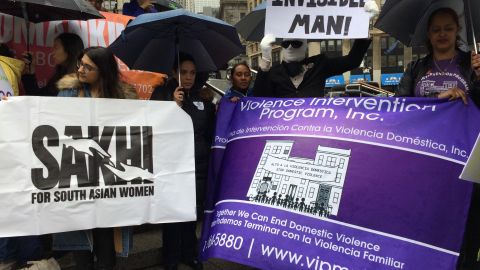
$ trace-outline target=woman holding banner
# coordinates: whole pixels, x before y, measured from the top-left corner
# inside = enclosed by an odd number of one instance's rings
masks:
[[[475,103],[479,106],[480,86],[480,55],[474,52],[470,53],[461,51],[458,46],[460,26],[458,15],[452,8],[441,8],[434,11],[429,18],[427,26],[427,46],[430,52],[427,56],[409,64],[401,80],[395,95],[400,96],[441,98],[452,100],[460,99],[467,105],[469,96]],[[480,235],[478,231],[480,227],[480,187],[475,183],[462,249],[461,255],[458,261],[460,269],[478,269],[479,265],[477,255],[480,249]]]
[[[412,62],[408,66],[395,93],[396,96],[406,96],[448,98],[449,100],[460,99],[467,105],[468,95],[477,101],[480,91],[480,56],[473,52],[469,53],[461,51],[458,46],[460,26],[458,15],[453,9],[447,8],[440,8],[433,12],[428,21],[427,30],[427,46],[430,53],[425,57]]]
[[[189,55],[180,53],[179,65],[173,67],[173,78],[167,81],[166,86],[155,89],[150,100],[158,100],[175,101],[192,119],[194,131],[195,155],[195,172],[196,188],[197,210],[197,217],[203,213],[204,191],[207,178],[210,151],[210,147],[213,137],[215,118],[215,107],[212,102],[213,96],[207,88],[201,88],[208,77],[200,78],[196,71],[196,67],[194,59]],[[203,269],[202,263],[197,260],[197,254],[196,249],[198,241],[196,235],[196,221],[191,222],[173,223],[168,223],[163,225],[163,257],[166,265],[165,269],[170,270],[177,270],[180,260],[194,269]]]
[[[242,62],[234,65],[230,71],[230,78],[232,86],[227,90],[223,98],[228,99],[233,102],[237,102],[240,98],[252,95],[251,94],[252,90],[250,87],[250,84],[252,79],[252,75],[249,67],[246,62]]]
[[[113,54],[108,48],[100,47],[91,47],[84,50],[78,59],[77,67],[79,71],[75,74],[68,74],[58,81],[57,85],[59,90],[58,96],[65,97],[111,98],[129,98],[133,99],[137,98],[134,88],[120,81],[120,75],[117,63]],[[97,259],[97,269],[111,270],[115,268],[115,247],[121,246],[121,256],[127,256],[131,243],[131,235],[128,228],[107,228],[96,228],[89,231],[77,231],[54,234],[54,243],[53,248],[57,250],[75,250],[74,255],[77,269],[89,270],[93,270],[94,260],[94,254]]]
[[[62,33],[55,38],[53,45],[53,52],[52,56],[55,66],[55,70],[53,76],[48,81],[45,87],[39,87],[36,80],[35,71],[35,62],[30,53],[24,54],[24,61],[26,64],[27,74],[22,76],[22,81],[26,94],[26,95],[37,96],[55,96],[59,93],[56,84],[61,78],[68,74],[75,73],[76,71],[77,58],[82,52],[84,48],[83,42],[78,35],[70,33]]]

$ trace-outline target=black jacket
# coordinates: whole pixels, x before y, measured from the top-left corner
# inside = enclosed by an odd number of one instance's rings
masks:
[[[57,96],[59,91],[57,87],[57,82],[65,76],[69,74],[76,73],[76,69],[71,72],[65,67],[59,65],[55,67],[55,71],[50,79],[49,79],[44,87],[40,87],[38,86],[35,74],[24,74],[22,77],[22,83],[24,87],[25,94],[29,96]]]
[[[323,54],[307,58],[306,62],[314,65],[305,74],[302,83],[296,89],[282,64],[272,66],[268,72],[259,71],[255,83],[253,91],[253,96],[262,97],[325,97],[325,82],[327,78],[353,69],[359,66],[371,42],[369,39],[356,40],[349,54],[345,56],[330,58]]]
[[[422,77],[426,75],[428,71],[432,69],[433,62],[433,58],[431,54],[410,63],[403,75],[398,87],[395,92],[395,96],[400,96],[411,97],[415,96],[415,87]],[[466,80],[469,85],[470,92],[470,96],[478,106],[480,91],[480,81],[476,81],[476,76],[471,67],[471,54],[459,50],[459,69],[462,77]]]
[[[215,106],[208,98],[203,89],[199,89],[195,84],[190,91],[185,92],[182,109],[191,117],[193,123],[194,133],[195,155],[196,175],[197,181],[205,181],[208,171],[208,163],[212,141],[214,135],[215,115]],[[173,101],[173,93],[178,86],[178,82],[173,78],[168,80],[164,86],[157,87],[152,94],[150,100],[156,100]]]

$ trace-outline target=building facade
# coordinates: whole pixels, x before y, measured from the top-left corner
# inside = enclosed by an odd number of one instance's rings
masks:
[[[247,0],[220,0],[219,19],[224,21],[231,25],[234,25],[242,19],[248,13]],[[231,67],[238,63],[243,62],[249,62],[245,52],[240,55],[236,56],[236,57],[229,61],[228,65]],[[242,40],[242,45],[246,46],[246,41]]]
[[[248,13],[247,0],[220,0],[220,3],[219,18],[224,21],[232,25],[234,25],[244,17]]]
[[[203,11],[201,12],[197,12],[198,14],[202,14],[208,16],[216,18],[219,18],[219,8],[217,7],[203,7]]]
[[[197,13],[202,13],[203,15],[203,11],[204,7],[206,7],[219,8],[220,4],[220,0],[195,0],[191,2],[195,3],[194,4],[194,12]]]
[[[187,11],[195,12],[194,0],[176,0],[176,2],[180,4],[180,5],[184,7],[184,9],[189,10]]]

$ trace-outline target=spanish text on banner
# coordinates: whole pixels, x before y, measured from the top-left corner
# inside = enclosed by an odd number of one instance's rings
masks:
[[[201,244],[201,255],[203,259],[214,257],[230,260],[258,268],[275,270],[300,269],[318,270],[323,269],[420,269],[425,270],[454,269],[459,255],[473,185],[458,178],[480,130],[478,122],[479,110],[471,103],[467,106],[461,102],[419,98],[396,98],[275,99],[245,98],[235,104],[227,102],[221,104],[212,156],[212,174],[208,189],[210,195]]]

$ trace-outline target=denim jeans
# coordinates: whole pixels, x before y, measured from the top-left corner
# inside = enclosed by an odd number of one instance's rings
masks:
[[[57,233],[53,234],[53,250],[84,250],[93,251],[94,247],[93,239],[92,230],[83,230],[81,231],[73,231],[61,233]],[[121,227],[122,237],[122,251],[116,255],[122,257],[128,257],[129,252],[133,246],[133,235],[131,227]]]
[[[3,262],[14,258],[15,251],[13,247],[9,247],[9,243],[11,243],[11,238],[0,238],[0,262]]]

